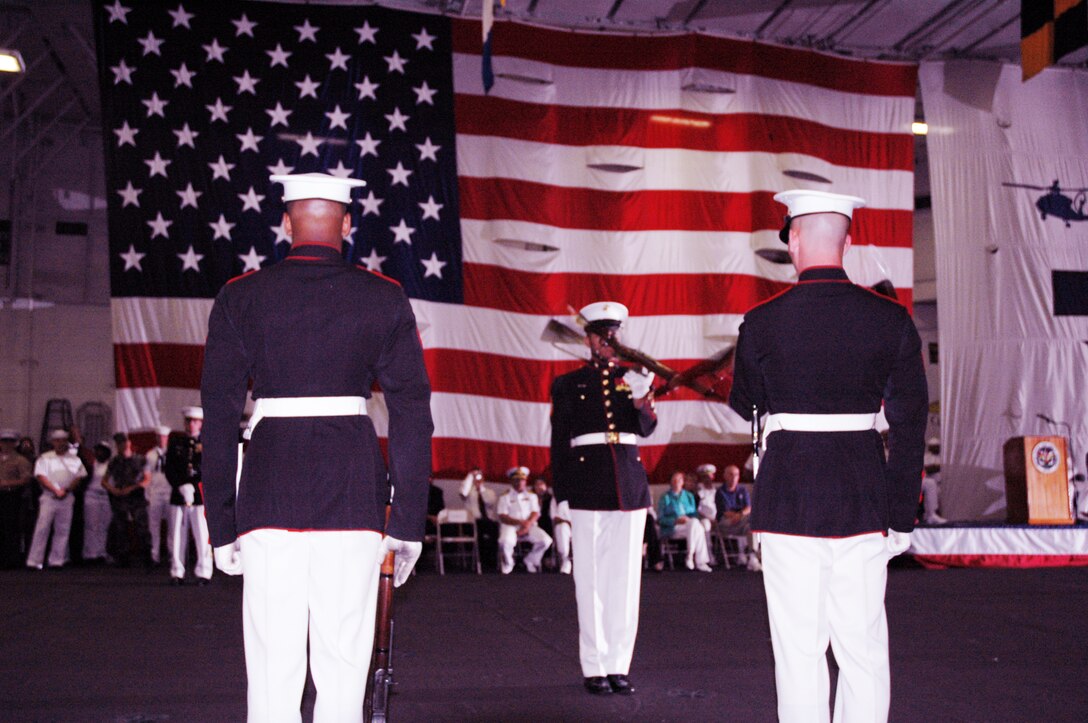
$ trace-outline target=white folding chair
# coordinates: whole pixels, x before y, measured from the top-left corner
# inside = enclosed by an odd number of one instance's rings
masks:
[[[436,554],[439,573],[444,575],[446,553],[463,563],[471,563],[477,574],[481,574],[481,569],[476,524],[466,509],[444,509],[437,515],[436,534]]]

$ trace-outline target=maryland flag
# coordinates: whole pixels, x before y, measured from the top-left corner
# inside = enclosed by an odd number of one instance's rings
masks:
[[[1022,79],[1026,81],[1064,56],[1088,44],[1088,0],[1021,0],[1021,51]]]

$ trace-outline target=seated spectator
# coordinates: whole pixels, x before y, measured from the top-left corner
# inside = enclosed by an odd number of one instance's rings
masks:
[[[482,566],[494,570],[497,566],[496,560],[498,552],[498,518],[497,509],[498,495],[486,485],[480,468],[473,468],[466,476],[461,485],[459,492],[469,516],[476,522],[477,538]]]
[[[746,489],[740,486],[740,469],[734,465],[729,465],[723,473],[724,482],[717,492],[715,501],[717,510],[719,531],[723,538],[731,536],[739,538],[738,543],[741,547],[738,556],[738,562],[752,571],[761,571],[761,566],[753,545],[749,519],[751,511],[750,497]]]
[[[684,489],[685,481],[685,473],[677,471],[670,477],[670,490],[661,497],[658,504],[658,522],[662,538],[686,540],[687,546],[686,568],[706,572],[711,571],[705,530],[697,519],[697,506],[694,495],[689,491]]]
[[[19,437],[17,431],[7,429],[0,431],[0,569],[15,569],[24,563],[22,551],[23,540],[22,519],[22,511],[24,494],[33,477],[33,468],[30,462],[16,451],[16,445]]]
[[[923,463],[925,472],[922,483],[922,519],[927,524],[934,525],[945,524],[949,521],[939,514],[939,502],[941,471],[940,440],[936,436],[927,440]]]
[[[708,549],[711,549],[711,530],[717,519],[715,477],[717,470],[716,466],[710,463],[699,465],[695,470],[697,481],[695,493],[696,498],[698,518],[706,533]]]
[[[84,533],[82,557],[84,561],[95,562],[104,562],[108,560],[107,549],[107,538],[111,520],[110,495],[103,485],[112,451],[110,444],[104,440],[96,444],[92,450],[94,459],[88,484],[84,496]]]
[[[31,546],[26,561],[26,567],[42,570],[50,535],[52,539],[48,563],[50,567],[60,567],[66,564],[68,557],[68,544],[74,508],[74,496],[70,493],[88,473],[78,455],[70,446],[68,432],[58,429],[50,432],[49,439],[52,449],[42,454],[35,463],[34,474],[43,491],[39,500],[39,509]]]
[[[527,467],[519,466],[507,471],[506,476],[512,488],[499,499],[497,509],[500,523],[498,540],[502,574],[508,574],[514,569],[514,552],[518,542],[527,541],[532,542],[532,548],[524,561],[527,572],[534,573],[539,571],[543,555],[552,543],[552,538],[540,528],[537,522],[540,516],[539,501],[534,493],[528,491],[527,486],[529,471]]]
[[[102,485],[110,495],[112,511],[112,516],[106,549],[120,567],[130,566],[134,551],[138,560],[150,568],[150,538],[145,491],[144,459],[134,453],[132,442],[124,432],[113,436],[118,452],[110,461]]]
[[[425,531],[425,535],[433,535],[437,533],[437,518],[439,514],[445,507],[444,493],[442,489],[434,483],[433,477],[429,483],[427,517]]]
[[[571,517],[569,503],[565,500],[561,502],[553,495],[549,494],[550,518],[553,530],[552,534],[559,561],[559,572],[563,574],[571,574],[572,570],[571,554],[572,544]]]
[[[540,518],[538,521],[539,526],[552,537],[554,531],[552,517],[552,501],[554,497],[546,480],[540,477],[533,480],[531,490],[537,496],[541,511]]]

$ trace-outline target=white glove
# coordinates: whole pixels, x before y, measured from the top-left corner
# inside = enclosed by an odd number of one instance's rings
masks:
[[[641,399],[649,393],[654,377],[654,373],[642,367],[641,369],[631,369],[624,375],[623,379],[630,387],[633,399]]]
[[[886,546],[890,557],[894,557],[905,552],[909,549],[911,542],[911,534],[889,529],[886,541]]]
[[[184,500],[186,506],[192,506],[195,499],[195,488],[193,484],[185,483],[187,484],[180,485],[178,489]]]
[[[213,553],[215,565],[219,570],[226,574],[234,576],[242,574],[242,565],[240,548],[237,541],[232,543],[214,548]]]
[[[422,542],[409,542],[386,536],[382,541],[380,556],[382,561],[389,552],[395,553],[394,566],[394,587],[400,587],[410,575],[422,552]]]

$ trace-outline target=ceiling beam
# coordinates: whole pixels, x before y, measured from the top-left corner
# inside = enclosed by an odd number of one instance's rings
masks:
[[[782,2],[773,10],[768,18],[755,30],[754,35],[757,38],[761,38],[763,34],[778,17],[783,12],[792,4],[793,0],[782,0]]]

